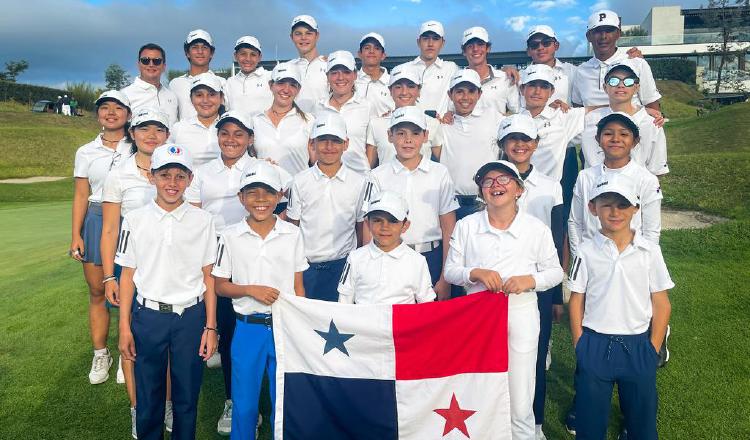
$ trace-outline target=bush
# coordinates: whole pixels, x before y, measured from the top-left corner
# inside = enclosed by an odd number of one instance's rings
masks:
[[[662,58],[658,59],[649,59],[647,60],[652,70],[654,78],[658,80],[675,80],[691,84],[696,84],[696,62],[690,60],[677,58]]]
[[[26,84],[22,84],[5,81],[0,81],[0,100],[5,101],[11,100],[30,105],[39,100],[49,100],[54,102],[57,100],[57,96],[61,96],[65,94],[71,94],[68,91],[45,87]]]
[[[92,84],[84,82],[80,82],[78,83],[66,83],[66,87],[68,96],[75,97],[79,107],[89,111],[93,111],[95,101],[103,91],[94,87]]]

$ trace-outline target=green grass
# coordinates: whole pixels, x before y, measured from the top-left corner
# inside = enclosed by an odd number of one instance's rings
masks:
[[[22,204],[32,202],[67,201],[72,200],[73,192],[73,177],[51,182],[44,182],[29,184],[7,184],[0,183],[0,209],[6,208],[10,205]]]

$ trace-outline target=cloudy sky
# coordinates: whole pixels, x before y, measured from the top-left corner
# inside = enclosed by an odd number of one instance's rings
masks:
[[[548,24],[554,27],[561,41],[561,55],[585,54],[585,20],[592,10],[607,7],[622,14],[624,24],[640,24],[652,6],[675,5],[697,7],[706,2],[699,0],[512,0],[455,1],[433,0],[262,0],[198,0],[17,0],[4,5],[0,19],[1,65],[10,60],[26,59],[31,67],[19,78],[19,82],[58,86],[71,82],[85,81],[101,86],[106,66],[112,63],[120,64],[134,75],[137,50],[144,42],[156,42],[167,50],[168,68],[186,69],[186,61],[182,53],[182,43],[189,30],[202,27],[212,33],[217,48],[212,67],[230,66],[234,41],[241,35],[255,35],[261,40],[264,60],[297,56],[288,35],[291,18],[299,14],[310,14],[317,18],[321,30],[320,51],[326,53],[338,49],[356,50],[359,36],[375,30],[385,36],[387,53],[391,55],[416,55],[415,37],[420,23],[430,19],[442,20],[446,29],[446,53],[459,53],[460,35],[465,28],[478,25],[488,28],[495,51],[524,49],[525,32],[534,24]]]

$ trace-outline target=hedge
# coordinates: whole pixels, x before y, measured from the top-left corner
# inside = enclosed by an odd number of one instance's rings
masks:
[[[49,100],[54,102],[57,100],[57,96],[61,96],[68,93],[67,91],[45,87],[4,81],[0,81],[0,100],[5,101],[12,100],[23,103],[27,103],[30,105],[39,100]]]
[[[678,58],[658,58],[654,59],[646,59],[652,70],[654,78],[658,80],[675,80],[691,84],[696,84],[696,62],[690,60]]]

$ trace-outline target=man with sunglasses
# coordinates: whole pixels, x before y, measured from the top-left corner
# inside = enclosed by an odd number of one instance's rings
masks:
[[[137,65],[139,74],[132,83],[121,90],[129,100],[133,109],[144,107],[158,108],[168,116],[170,127],[178,120],[178,99],[174,92],[161,84],[161,76],[166,68],[166,55],[164,49],[155,43],[147,43],[139,49]]]

